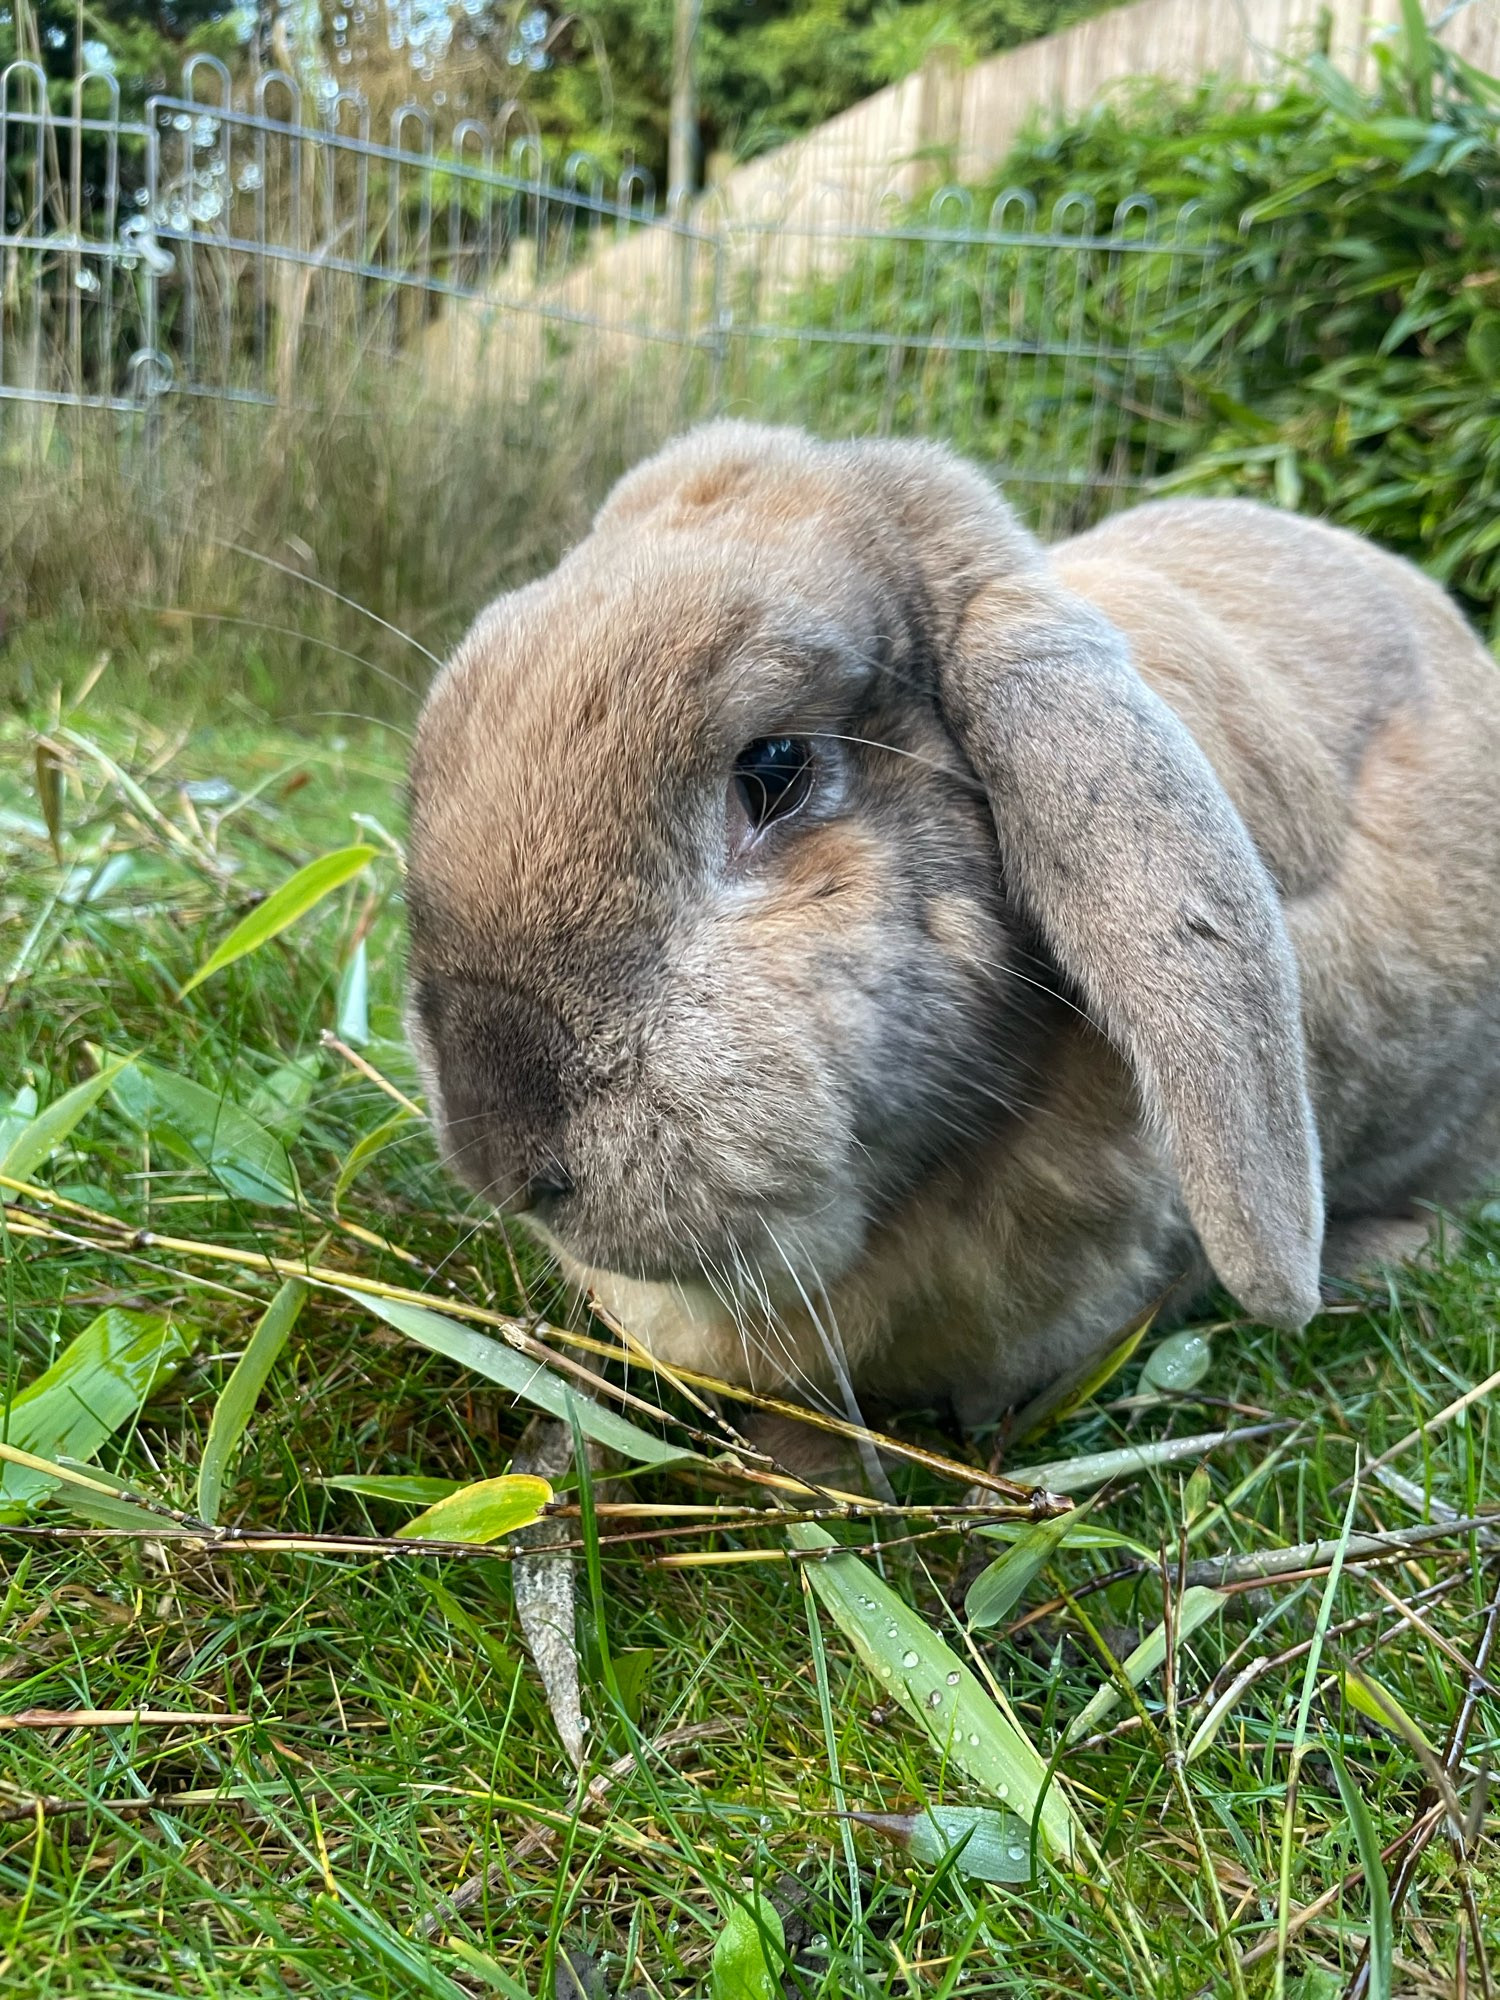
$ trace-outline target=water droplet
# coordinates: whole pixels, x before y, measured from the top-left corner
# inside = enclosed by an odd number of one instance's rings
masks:
[[[927,1707],[935,1709],[941,1706],[944,1698],[941,1690],[935,1688],[927,1695]]]
[[[191,115],[184,113],[178,113],[170,119],[171,129],[181,132],[187,132],[192,129],[193,121]]]
[[[995,1788],[996,1796],[1002,1800],[1008,1797],[1008,1786],[1002,1783]]]
[[[919,1664],[919,1656],[917,1652],[909,1649],[902,1656],[902,1665],[909,1669],[914,1668]]]
[[[759,1825],[762,1830],[769,1830],[773,1825],[773,1820],[771,1816],[763,1813],[759,1818]]]
[[[978,1733],[971,1731],[968,1736],[968,1742],[971,1747],[978,1747],[980,1740]]]
[[[1014,1862],[1025,1860],[1027,1856],[1027,1848],[1017,1843],[1012,1843],[1007,1850],[1008,1858]]]
[[[205,151],[216,143],[219,132],[219,121],[211,117],[205,115],[198,117],[193,126],[194,144]]]
[[[236,180],[236,187],[243,192],[252,192],[261,188],[263,184],[263,176],[260,167],[254,163],[250,163],[242,168]]]
[[[829,1941],[826,1935],[819,1933],[813,1935],[809,1941],[809,1950],[826,1953],[829,1947]]]
[[[79,291],[89,294],[99,293],[100,288],[100,281],[93,271],[87,268],[80,268],[75,275],[75,285]]]
[[[892,1677],[892,1670],[888,1665],[881,1668],[881,1678],[888,1680]]]
[[[949,1672],[946,1677],[947,1684],[951,1686],[957,1686],[961,1678],[961,1672],[956,1669]]]

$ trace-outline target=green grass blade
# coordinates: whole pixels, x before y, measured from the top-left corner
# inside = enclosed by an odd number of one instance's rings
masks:
[[[405,1336],[509,1390],[513,1395],[567,1424],[575,1420],[587,1438],[638,1463],[664,1464],[693,1459],[699,1454],[663,1441],[597,1403],[544,1366],[503,1343],[426,1308],[350,1291],[343,1294],[363,1309],[372,1311]]]
[[[1388,1878],[1382,1856],[1381,1845],[1370,1811],[1337,1746],[1330,1740],[1325,1742],[1363,1870],[1369,1897],[1370,1915],[1368,1945],[1369,1973],[1368,2000],[1391,2000],[1393,1962],[1393,1921]]]
[[[111,1435],[131,1419],[152,1389],[170,1374],[190,1350],[194,1340],[162,1316],[114,1307],[98,1315],[31,1386],[9,1400],[0,1427],[8,1444],[45,1459],[90,1460]],[[0,1475],[0,1521],[18,1521],[56,1488],[56,1477],[8,1461]]]
[[[203,1521],[216,1524],[225,1472],[248,1424],[258,1398],[307,1298],[307,1287],[295,1279],[284,1282],[259,1321],[246,1348],[217,1399],[201,1458],[197,1486],[197,1514]]]
[[[395,1530],[399,1538],[427,1538],[478,1544],[488,1544],[537,1521],[554,1494],[547,1480],[530,1474],[508,1474],[462,1486]]]
[[[330,852],[305,865],[241,920],[184,985],[177,996],[183,998],[211,976],[257,950],[301,918],[328,895],[360,873],[378,853],[374,847],[362,844]]]
[[[1228,1601],[1224,1593],[1201,1586],[1193,1586],[1184,1591],[1177,1604],[1174,1623],[1177,1640],[1187,1638]],[[1162,1666],[1167,1654],[1167,1630],[1164,1622],[1157,1624],[1119,1666],[1122,1677],[1131,1686],[1137,1686]],[[1114,1680],[1099,1688],[1065,1733],[1064,1744],[1073,1743],[1092,1733],[1121,1700],[1122,1690]]]
[[[1047,1785],[1047,1765],[1008,1710],[997,1704],[943,1639],[851,1550],[808,1564],[808,1581],[885,1694],[898,1701],[925,1729],[947,1761],[957,1767],[1029,1823],[1038,1817],[1043,1848],[1056,1858],[1068,1858],[1073,1848],[1073,1819],[1068,1802],[1056,1785]],[[806,1551],[839,1549],[833,1537],[814,1523],[791,1523],[786,1531],[793,1546]]]
[[[111,1058],[95,1075],[61,1095],[12,1135],[0,1156],[0,1174],[17,1181],[30,1181],[35,1171],[69,1135],[134,1057]]]
[[[1276,2000],[1283,2000],[1286,1990],[1286,1965],[1290,1934],[1290,1924],[1295,1810],[1302,1763],[1306,1754],[1309,1719],[1350,1536],[1362,1491],[1357,1460],[1345,1513],[1315,1622],[1312,1642],[1306,1660],[1293,1731],[1288,1777],[1282,1816],[1277,1914],[1277,1946],[1272,1990]]]

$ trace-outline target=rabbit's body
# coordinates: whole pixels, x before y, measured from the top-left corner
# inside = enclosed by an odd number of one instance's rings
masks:
[[[1296,1326],[1315,1308],[1322,1220],[1360,1242],[1419,1203],[1464,1200],[1500,1157],[1500,675],[1443,594],[1411,567],[1342,532],[1238,501],[1155,503],[1043,553],[974,472],[927,446],[823,446],[796,434],[726,424],[694,435],[623,481],[592,534],[552,576],[487,612],[434,692],[422,728],[413,786],[414,1033],[450,1156],[476,1187],[532,1211],[572,1274],[603,1297],[664,1360],[731,1379],[952,1402],[978,1420],[1071,1365],[1164,1290],[1185,1302],[1217,1273],[1254,1314]]]

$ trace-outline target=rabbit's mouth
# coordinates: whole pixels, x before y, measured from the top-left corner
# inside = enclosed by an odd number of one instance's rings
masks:
[[[715,1184],[713,1172],[701,1172],[687,1185],[644,1162],[635,1173],[595,1183],[582,1174],[565,1190],[528,1201],[522,1218],[528,1230],[567,1267],[614,1275],[633,1284],[708,1287],[713,1294],[748,1310],[753,1302],[774,1310],[821,1293],[850,1268],[865,1246],[869,1211],[859,1189],[821,1173],[812,1187],[804,1175],[796,1188],[764,1189],[753,1203],[746,1203],[740,1189]]]

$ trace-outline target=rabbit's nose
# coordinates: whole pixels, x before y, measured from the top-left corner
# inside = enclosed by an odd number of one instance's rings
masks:
[[[515,1193],[502,1204],[505,1211],[518,1213],[539,1212],[544,1215],[560,1201],[575,1192],[575,1183],[571,1174],[556,1160],[525,1178]]]

